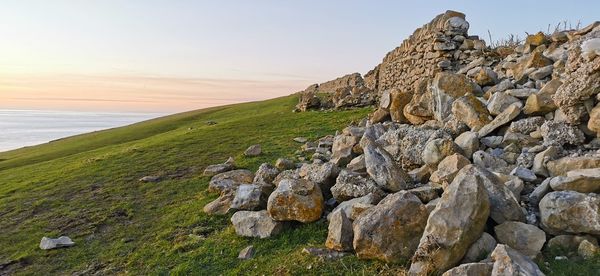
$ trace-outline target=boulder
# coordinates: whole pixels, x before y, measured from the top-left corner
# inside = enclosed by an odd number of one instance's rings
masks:
[[[422,186],[408,190],[407,189],[408,192],[413,194],[418,197],[421,201],[421,202],[425,204],[437,198],[441,195],[443,191],[442,187],[435,185],[427,184]]]
[[[365,158],[365,165],[368,173],[371,177],[377,183],[379,187],[386,191],[393,192],[411,188],[410,178],[403,169],[398,166],[391,155],[372,140],[365,136],[361,141],[361,146],[363,147]]]
[[[517,104],[513,104],[508,107],[501,113],[497,116],[489,123],[482,127],[478,132],[480,138],[486,136],[498,128],[510,122],[519,115],[521,111],[521,107]]]
[[[582,175],[563,176],[559,176],[552,178],[549,184],[553,190],[558,191],[562,191],[567,190],[574,191],[582,193],[600,193],[600,174],[599,176],[600,169],[584,169],[587,170],[594,170],[597,174],[592,176]],[[573,172],[572,171],[567,173],[568,175]]]
[[[592,109],[589,115],[589,120],[587,124],[588,129],[596,133],[599,138],[600,136],[600,103],[599,103]]]
[[[263,210],[261,211],[239,211],[233,214],[231,221],[237,235],[247,237],[268,238],[278,234],[284,229],[284,223],[275,221],[268,215],[267,211]]]
[[[390,118],[390,114],[388,109],[380,108],[371,114],[370,122],[374,124],[379,123],[386,121]]]
[[[70,247],[75,245],[75,244],[69,237],[65,236],[59,236],[61,237],[55,239],[46,237],[43,237],[40,242],[39,247],[39,248],[43,250],[47,250],[65,247]]]
[[[275,163],[275,166],[278,170],[283,171],[292,169],[296,168],[296,164],[291,160],[283,158],[278,158]]]
[[[319,186],[311,181],[303,179],[282,179],[273,193],[268,197],[267,210],[269,215],[276,221],[297,221],[305,223],[316,221],[321,217],[324,207],[324,202],[323,195]]]
[[[254,173],[248,170],[241,169],[237,170],[234,170],[218,174],[212,177],[209,183],[209,192],[219,192],[221,193],[228,190],[235,191],[239,185],[244,184],[251,184],[254,179]]]
[[[530,117],[522,119],[512,122],[509,128],[508,127],[508,131],[518,133],[525,134],[529,134],[539,129],[545,122],[546,121],[544,117],[538,116],[533,116],[535,117]]]
[[[570,125],[564,122],[552,121],[546,121],[540,128],[542,136],[544,140],[544,146],[554,146],[575,145],[581,145],[585,140],[585,135],[580,129],[575,126]]]
[[[450,155],[460,152],[460,148],[455,144],[451,138],[439,138],[428,141],[422,153],[422,158],[425,164],[435,166],[445,158]]]
[[[361,197],[342,202],[336,207],[333,209],[332,213],[338,211],[336,210],[341,210],[345,213],[346,217],[351,217],[353,206],[360,205],[358,204],[370,205],[374,205],[378,203],[382,199],[379,195],[373,194],[368,194],[368,195]],[[327,218],[330,219],[331,215],[331,213],[330,213]]]
[[[412,99],[413,95],[411,93],[403,91],[399,91],[395,90],[396,91],[391,92],[391,102],[389,110],[392,121],[399,123],[409,123],[409,121],[404,114],[404,108],[409,104]]]
[[[450,184],[458,172],[464,167],[472,163],[469,160],[460,154],[455,153],[445,158],[438,164],[437,168],[438,169],[431,174],[430,181],[446,186]]]
[[[426,208],[416,196],[404,191],[389,195],[376,206],[371,208],[364,212],[355,220],[353,225],[354,235],[353,245],[358,257],[362,259],[377,259],[389,262],[399,262],[409,259],[412,255],[417,247],[421,235],[425,226],[428,214]]]
[[[222,193],[218,198],[204,206],[203,209],[204,212],[210,215],[224,215],[228,213],[231,208],[231,204],[235,196],[235,191],[226,191]]]
[[[493,263],[466,263],[453,268],[449,270],[442,274],[442,276],[490,276],[493,268]]]
[[[585,240],[580,243],[580,244],[577,251],[579,256],[586,260],[590,260],[598,256],[600,252],[600,246],[599,248],[597,244],[594,244],[586,240]]]
[[[491,69],[486,67],[484,68],[480,68],[474,78],[477,84],[483,87],[484,86],[491,86],[497,83],[498,81],[498,75]]]
[[[485,151],[479,150],[473,154],[473,164],[477,165],[483,168],[500,172],[506,171],[508,165],[506,161],[499,157],[492,155]]]
[[[279,173],[279,169],[270,164],[266,163],[264,163],[259,166],[254,178],[253,183],[271,186],[273,185],[273,182]]]
[[[519,60],[519,61],[516,65],[512,70],[513,75],[515,80],[519,83],[524,83],[527,81],[529,73],[536,70],[532,68],[541,68],[550,65],[554,62],[547,58],[540,52],[535,51],[527,56],[525,56]]]
[[[352,223],[343,211],[339,210],[331,214],[329,221],[328,231],[328,235],[325,244],[327,248],[338,251],[351,251],[353,248],[353,232]]]
[[[477,85],[464,75],[447,72],[439,72],[435,77],[430,88],[432,93],[433,101],[433,110],[434,118],[439,121],[444,121],[451,113],[452,104],[455,99],[468,94],[475,94],[477,91]]]
[[[337,177],[339,173],[339,169],[334,163],[329,162],[320,163],[316,162],[311,164],[303,164],[298,173],[301,178],[308,180],[318,185],[323,194],[324,198],[330,198],[331,194],[330,189],[334,184]]]
[[[544,231],[533,225],[515,221],[507,221],[494,228],[498,242],[507,245],[525,255],[533,258],[540,253],[542,248],[546,241],[546,236]]]
[[[224,163],[226,164],[220,164],[210,165],[206,167],[203,173],[203,176],[212,176],[225,172],[232,170],[234,167],[233,165]]]
[[[491,122],[491,117],[483,103],[472,94],[468,94],[455,100],[452,104],[452,115],[460,121],[466,124],[471,130],[476,131],[480,129],[485,125]]]
[[[254,184],[248,185],[239,185],[234,198],[231,204],[231,209],[244,210],[260,210],[266,208],[267,199],[269,195],[272,190],[271,186],[262,185]]]
[[[572,233],[574,234],[585,233],[595,235],[600,235],[600,195],[591,193],[587,194],[580,193],[573,191],[559,191],[549,193],[540,201],[539,205],[541,222],[541,226],[548,232],[552,234]]]
[[[491,253],[496,247],[497,243],[493,236],[485,232],[484,231],[480,238],[473,243],[469,248],[460,263],[467,263],[478,262],[484,259],[488,258]]]
[[[527,99],[523,112],[527,115],[543,115],[547,113],[551,112],[557,109],[557,107],[554,102],[552,98],[556,91],[562,84],[561,80],[555,79],[549,82],[537,93],[530,95]]]
[[[509,95],[504,92],[497,92],[492,95],[488,101],[487,108],[490,114],[496,116],[500,114],[510,106],[514,104],[522,106],[521,101],[517,98]]]
[[[480,143],[479,142],[478,133],[476,132],[470,131],[469,131],[461,133],[458,137],[456,137],[454,141],[458,147],[460,147],[463,152],[465,156],[470,157],[478,150],[479,150]]]
[[[357,157],[351,160],[346,167],[350,171],[362,174],[367,174],[365,160],[365,156],[361,154]]]
[[[342,170],[336,180],[336,184],[331,188],[331,192],[336,201],[341,202],[354,198],[361,197],[367,195],[371,193],[377,194],[382,196],[385,194],[377,185],[373,180],[360,174],[356,173],[346,170]]]
[[[536,264],[531,259],[506,245],[502,244],[498,244],[490,256],[494,262],[491,276],[510,275],[521,275],[542,276],[544,275]]]
[[[559,148],[554,146],[550,146],[545,150],[540,152],[535,155],[533,164],[532,169],[532,171],[538,175],[544,176],[547,177],[550,175],[547,169],[547,163],[552,160],[555,159],[558,154],[560,150]]]
[[[596,168],[600,168],[600,156],[591,156],[571,157],[567,156],[562,158],[546,162],[546,166],[550,175],[553,176],[565,175],[569,171],[581,169]]]
[[[440,200],[429,216],[425,230],[421,238],[418,248],[413,257],[409,274],[427,275],[431,273],[442,273],[456,265],[463,257],[469,248],[481,235],[490,212],[490,203],[482,178],[475,172],[471,170],[471,165],[462,169],[443,194]]]
[[[262,151],[261,145],[257,144],[249,147],[244,151],[244,155],[250,157],[254,157],[259,155],[263,152]]]
[[[584,240],[589,242],[597,246],[598,244],[597,239],[589,235],[580,236],[574,235],[558,235],[547,242],[547,247],[554,250],[565,251],[568,253],[574,253],[578,251],[579,246]]]
[[[332,157],[331,162],[339,166],[344,166],[348,164],[352,160],[353,156],[353,148],[359,141],[359,137],[354,136],[350,135],[337,135],[334,139],[332,150]]]

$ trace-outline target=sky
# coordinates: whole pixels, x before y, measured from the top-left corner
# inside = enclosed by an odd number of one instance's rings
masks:
[[[299,91],[311,84],[325,81],[353,72],[365,73],[379,63],[387,52],[397,46],[417,28],[449,9],[464,12],[471,26],[469,33],[488,40],[488,29],[494,39],[505,38],[511,33],[525,37],[525,32],[533,33],[565,21],[575,26],[579,21],[584,26],[600,18],[600,1],[489,1],[423,1],[399,1],[233,0],[196,1],[180,0],[0,0],[0,109],[33,109],[156,112],[177,112],[212,106],[277,97]]]

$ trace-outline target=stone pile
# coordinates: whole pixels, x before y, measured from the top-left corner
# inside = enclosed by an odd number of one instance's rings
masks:
[[[213,175],[209,189],[222,195],[204,209],[210,213],[223,214],[233,208],[237,211],[231,218],[237,233],[242,236],[266,238],[278,233],[292,221],[308,223],[327,218],[329,234],[324,246],[331,250],[355,253],[359,258],[380,260],[393,263],[411,261],[409,275],[543,275],[535,261],[543,258],[541,252],[547,249],[562,248],[570,258],[593,258],[599,251],[597,239],[600,235],[600,45],[600,22],[580,30],[558,32],[551,35],[540,33],[528,37],[523,45],[490,49],[475,37],[467,35],[468,25],[463,14],[450,11],[435,18],[393,51],[358,85],[377,92],[378,108],[369,118],[336,134],[305,143],[300,150],[303,155],[312,154],[312,163],[298,163],[282,159],[274,166],[264,163],[256,174],[245,170],[231,170]],[[238,200],[248,204],[234,204]]]

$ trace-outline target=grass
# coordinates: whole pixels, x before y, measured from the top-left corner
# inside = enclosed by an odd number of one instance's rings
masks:
[[[354,255],[333,261],[320,259],[301,253],[303,247],[323,247],[328,227],[323,221],[290,228],[274,238],[263,240],[237,237],[229,223],[229,216],[206,216],[201,208],[218,196],[206,192],[209,178],[200,176],[203,168],[210,164],[223,162],[230,156],[235,157],[239,167],[255,170],[262,162],[272,162],[279,157],[291,157],[300,145],[292,141],[294,137],[303,136],[313,139],[332,133],[372,111],[368,108],[343,111],[291,113],[297,101],[296,95],[272,100],[213,108],[179,114],[120,128],[72,137],[46,144],[0,154],[0,264],[0,274],[35,275],[73,274],[192,275],[272,275],[333,275],[343,274],[362,275],[403,273],[404,267],[373,261],[358,260]],[[43,251],[37,247],[42,236],[68,235],[77,245],[66,249]],[[245,148],[258,142],[263,146],[263,156],[245,159],[241,154]],[[238,251],[249,245],[255,245],[256,257],[245,262],[237,259]],[[137,179],[147,175],[161,175],[164,181],[157,183],[139,183]],[[587,268],[574,271],[597,271],[598,267],[583,263]],[[563,265],[550,263],[551,270]],[[216,125],[205,124],[209,120],[216,121]]]

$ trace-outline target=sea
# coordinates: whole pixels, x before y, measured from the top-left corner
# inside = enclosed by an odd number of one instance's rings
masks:
[[[23,147],[41,144],[65,137],[122,126],[166,115],[159,113],[126,113],[92,112],[58,111],[34,110],[12,110],[0,109],[0,152],[16,149]]]

